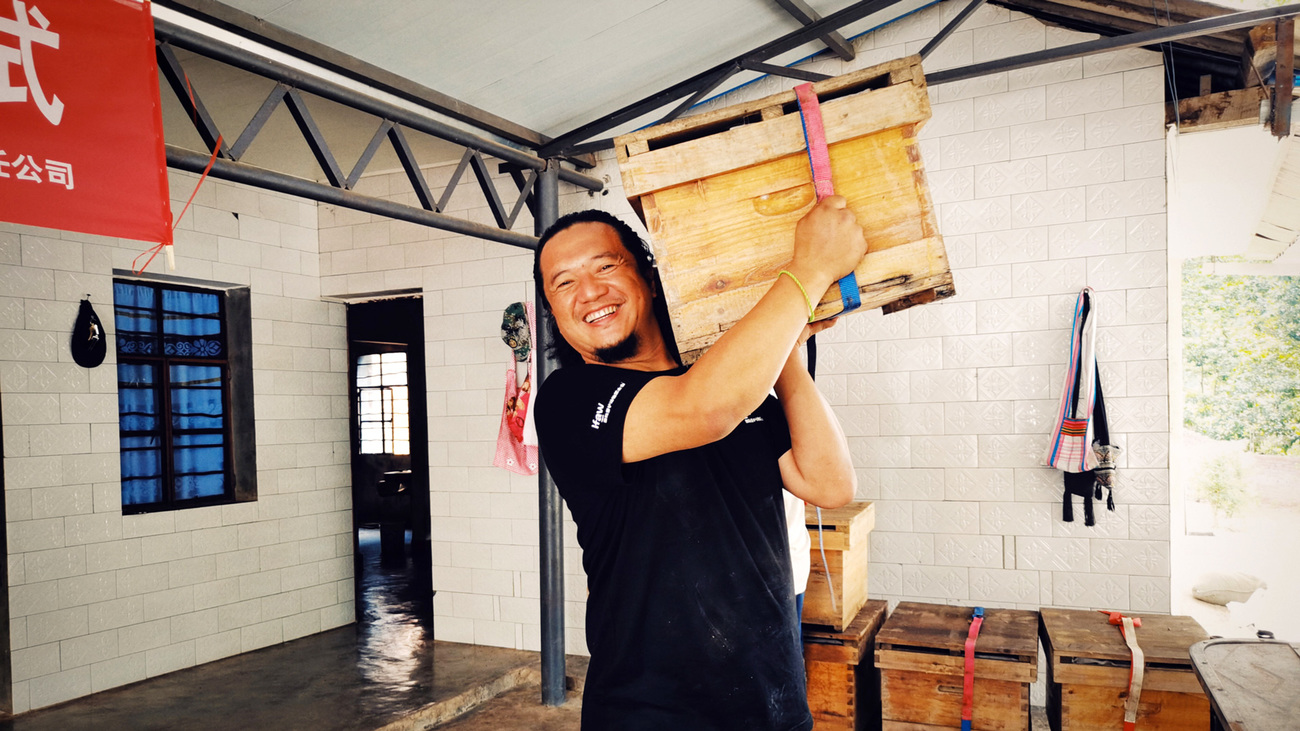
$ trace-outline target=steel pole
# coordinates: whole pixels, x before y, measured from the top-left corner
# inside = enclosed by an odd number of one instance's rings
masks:
[[[542,703],[548,706],[558,706],[564,704],[566,689],[562,520],[561,499],[554,481],[546,467],[544,458],[539,455],[540,586]],[[535,233],[539,237],[558,219],[558,200],[559,160],[550,159],[536,182],[536,200]],[[548,353],[551,346],[549,314],[540,304],[545,300],[542,288],[539,281],[535,290],[537,337],[537,372],[535,383],[540,385],[558,365]]]

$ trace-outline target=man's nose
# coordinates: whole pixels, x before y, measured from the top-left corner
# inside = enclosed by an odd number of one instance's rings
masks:
[[[605,294],[608,290],[607,284],[598,277],[590,276],[580,276],[577,281],[578,291],[579,296],[582,301],[589,301],[597,299]]]

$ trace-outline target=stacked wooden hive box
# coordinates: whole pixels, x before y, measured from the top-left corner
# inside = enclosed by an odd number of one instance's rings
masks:
[[[815,196],[801,118],[794,91],[660,125],[614,139],[624,190],[650,234],[679,352],[686,363],[693,362],[763,296],[791,257],[795,224],[814,204]],[[871,250],[856,269],[863,311],[883,307],[887,313],[954,294],[953,283],[915,136],[931,113],[919,57],[912,56],[814,84],[821,101],[835,192],[845,197],[866,235]],[[844,310],[835,287],[816,307],[817,320],[833,316]]]
[[[869,601],[867,591],[869,538],[875,523],[874,505],[869,502],[855,502],[834,510],[820,510],[809,506],[806,511],[806,525],[811,537],[810,574],[806,590],[802,614],[809,703],[819,731],[853,731],[879,728],[879,680],[874,668],[872,650],[877,632],[884,622],[887,605],[884,601]]]

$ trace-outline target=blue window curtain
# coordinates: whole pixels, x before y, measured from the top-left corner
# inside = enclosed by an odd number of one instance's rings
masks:
[[[227,357],[221,295],[140,282],[114,282],[115,316],[118,356],[119,406],[123,508],[177,507],[187,501],[219,499],[229,494],[228,475],[229,459]]]
[[[162,446],[164,438],[158,417],[159,408],[158,369],[156,365],[118,362],[119,406],[121,443],[122,500],[124,505],[137,505],[159,503],[163,498]]]

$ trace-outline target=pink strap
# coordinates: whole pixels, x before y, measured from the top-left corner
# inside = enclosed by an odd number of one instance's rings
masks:
[[[810,82],[795,87],[816,197],[819,201],[834,194],[829,154],[824,125],[818,98]],[[851,271],[838,281],[842,309],[839,314],[846,314],[861,307],[860,292],[855,272]]]
[[[816,195],[818,201],[835,193],[831,178],[831,168],[824,126],[818,98],[813,90],[811,82],[794,87],[801,111]]]
[[[971,731],[973,719],[973,696],[975,648],[984,618],[984,611],[982,607],[976,607],[973,611],[972,620],[964,647],[964,665],[963,692],[961,714],[961,731]]]

